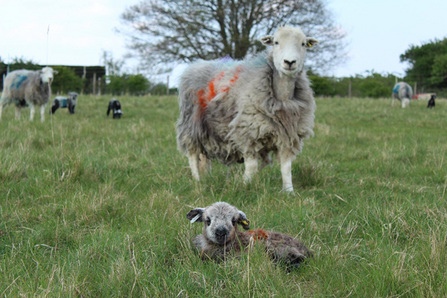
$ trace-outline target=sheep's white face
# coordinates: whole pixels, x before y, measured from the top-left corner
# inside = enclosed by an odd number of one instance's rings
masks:
[[[52,82],[54,78],[54,74],[57,74],[58,72],[54,70],[50,67],[44,67],[40,72],[41,79],[43,83],[47,83],[51,85]]]
[[[280,27],[273,36],[269,35],[261,38],[262,44],[273,47],[272,51],[274,64],[279,73],[289,76],[294,76],[303,70],[306,53],[306,49],[318,44],[318,40],[311,38],[307,38],[301,30],[302,29],[286,26],[284,27]]]
[[[234,239],[238,223],[243,225],[244,229],[249,229],[249,223],[244,212],[240,211],[235,207],[223,202],[218,202],[206,208],[197,208],[192,210],[187,214],[187,218],[195,221],[204,222],[204,228],[203,233],[207,239],[216,244],[222,245]]]

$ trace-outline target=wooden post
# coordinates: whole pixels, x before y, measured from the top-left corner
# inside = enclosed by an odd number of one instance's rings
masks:
[[[96,73],[94,73],[93,76],[93,95],[97,94],[96,93]]]
[[[414,87],[414,95],[418,94],[417,93],[417,82],[415,82]]]
[[[101,82],[102,82],[101,78],[98,78],[98,95],[101,96]]]
[[[348,97],[351,98],[352,94],[352,92],[351,79],[349,79],[349,86],[348,93]]]
[[[169,95],[169,74],[167,77],[166,89],[167,87],[166,94],[168,97]]]

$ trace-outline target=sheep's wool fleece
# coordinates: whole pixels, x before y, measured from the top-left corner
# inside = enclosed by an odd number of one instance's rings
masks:
[[[2,96],[2,100],[5,100],[4,105],[13,102],[17,105],[23,105],[23,99],[34,105],[42,105],[48,103],[51,95],[51,91],[48,83],[43,83],[39,71],[17,70],[10,73],[6,78],[4,83],[5,87]]]
[[[303,139],[313,135],[315,103],[309,81],[304,71],[297,74],[295,78],[295,87],[292,98],[284,101],[276,98],[273,87],[273,76],[276,71],[271,54],[263,54],[245,61],[231,62],[221,60],[196,62],[185,71],[181,79],[179,96],[180,116],[177,125],[177,139],[179,150],[185,153],[201,153],[210,159],[218,159],[221,163],[230,164],[243,161],[244,156],[260,157],[265,159],[269,151],[287,151],[294,156],[301,152]]]

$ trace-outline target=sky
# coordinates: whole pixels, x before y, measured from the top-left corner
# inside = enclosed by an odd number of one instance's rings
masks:
[[[117,60],[129,52],[126,46],[126,37],[116,32],[121,26],[120,16],[128,6],[141,2],[138,0],[0,0],[0,57],[6,62],[14,57],[21,57],[41,64],[58,65],[102,65],[101,59],[103,51],[110,51]],[[373,70],[380,73],[391,73],[403,76],[408,65],[400,62],[399,57],[411,44],[418,45],[431,40],[447,37],[447,0],[327,0],[328,6],[333,13],[335,20],[348,34],[348,62],[327,74],[339,77],[360,74]],[[176,83],[176,79],[183,68],[179,67],[172,76],[171,86]],[[135,70],[138,65],[137,61],[131,61],[127,65],[129,71]]]

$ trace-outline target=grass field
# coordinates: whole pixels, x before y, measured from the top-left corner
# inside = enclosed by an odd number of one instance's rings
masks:
[[[14,107],[7,108],[0,123],[0,296],[7,297],[300,297],[446,297],[447,290],[447,101],[438,101],[435,110],[426,110],[426,102],[413,102],[410,108],[391,107],[389,100],[353,99],[317,99],[315,137],[306,141],[303,152],[293,164],[294,196],[281,193],[281,176],[278,164],[261,171],[249,186],[242,183],[243,166],[225,167],[213,163],[213,172],[197,184],[193,181],[185,158],[177,152],[175,140],[175,121],[179,117],[176,97],[121,97],[124,114],[122,120],[113,120],[105,116],[109,98],[81,96],[75,115],[69,115],[65,108],[43,122],[28,122],[29,109],[23,110],[21,121],[14,121]],[[314,252],[315,258],[297,271],[289,272],[271,263],[261,247],[224,263],[202,262],[189,241],[202,230],[201,224],[190,224],[184,215],[193,207],[204,207],[216,201],[227,201],[246,213],[253,228],[262,228],[290,234],[299,238]]]

